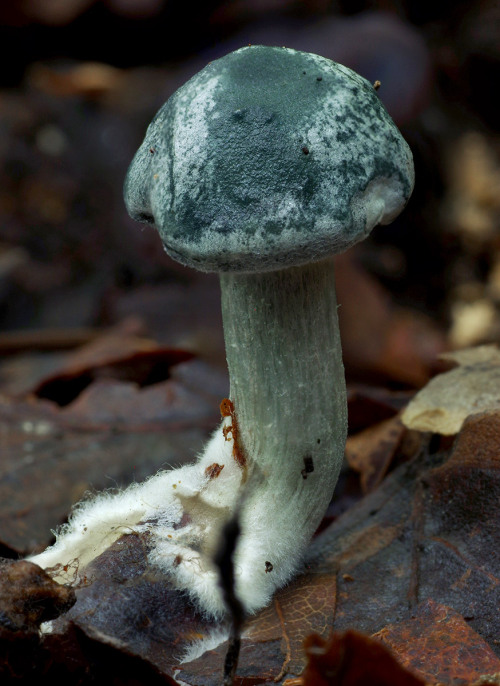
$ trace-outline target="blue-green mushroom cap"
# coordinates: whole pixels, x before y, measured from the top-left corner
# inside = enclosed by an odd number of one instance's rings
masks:
[[[316,261],[342,251],[366,236],[375,225],[389,223],[400,213],[411,195],[414,181],[413,161],[410,149],[380,101],[372,85],[350,69],[318,55],[277,47],[247,46],[210,63],[174,93],[155,116],[129,168],[125,183],[125,202],[132,218],[156,225],[168,254],[183,264],[205,271],[267,271]]]

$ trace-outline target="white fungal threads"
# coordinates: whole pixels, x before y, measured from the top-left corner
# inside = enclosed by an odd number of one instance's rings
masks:
[[[218,573],[212,561],[221,528],[235,507],[242,478],[242,471],[232,457],[232,439],[226,440],[222,431],[226,419],[211,438],[198,462],[172,471],[160,472],[141,484],[134,484],[119,493],[103,493],[76,506],[68,523],[56,533],[56,543],[42,553],[31,557],[31,561],[47,569],[53,568],[54,579],[63,583],[78,581],[75,577],[75,563],[78,568],[78,577],[83,578],[87,565],[123,535],[134,533],[148,533],[149,561],[170,577],[173,585],[189,593],[206,612],[217,616],[223,613],[224,609],[218,583]]]

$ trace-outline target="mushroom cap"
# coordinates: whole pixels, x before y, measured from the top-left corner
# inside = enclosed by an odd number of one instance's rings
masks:
[[[414,181],[412,153],[369,82],[346,67],[317,55],[280,47],[247,46],[210,63],[174,93],[155,116],[131,164],[125,182],[125,202],[132,218],[156,225],[168,254],[183,264],[205,271],[267,271],[317,261],[342,251],[363,238],[378,224],[387,224],[401,212],[411,194]]]

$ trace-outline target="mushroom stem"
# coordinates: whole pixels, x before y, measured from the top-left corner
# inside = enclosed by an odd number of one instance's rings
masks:
[[[241,513],[242,536],[235,557],[238,593],[248,609],[262,606],[276,588],[286,582],[295,570],[305,547],[321,520],[331,498],[342,462],[347,428],[346,395],[337,313],[333,261],[328,260],[304,266],[257,274],[225,273],[221,275],[222,306],[227,358],[231,384],[230,393],[238,423],[240,444],[247,461],[249,493]]]
[[[286,583],[297,568],[301,555],[328,506],[342,461],[346,431],[346,401],[332,259],[305,266],[258,274],[225,274],[221,275],[222,304],[232,403],[223,403],[225,418],[195,464],[160,473],[141,484],[135,484],[115,495],[104,494],[81,504],[72,515],[70,523],[59,532],[56,544],[31,560],[45,568],[52,567],[55,578],[66,582],[66,568],[70,560],[78,560],[78,574],[125,532],[148,532],[151,562],[166,571],[175,586],[189,592],[203,610],[218,616],[225,610],[213,558],[224,524],[240,508],[240,534],[235,553],[235,590],[247,613],[265,606],[275,589]]]

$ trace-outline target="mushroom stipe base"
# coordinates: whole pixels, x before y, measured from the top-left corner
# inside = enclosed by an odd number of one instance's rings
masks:
[[[213,558],[222,528],[239,507],[241,533],[234,556],[236,592],[247,612],[255,612],[267,603],[275,590],[290,579],[332,496],[342,460],[346,433],[346,403],[332,260],[262,275],[223,275],[221,283],[225,335],[231,383],[231,398],[221,402],[223,420],[196,464],[158,474],[119,493],[105,493],[76,507],[69,524],[58,531],[56,544],[31,560],[45,568],[54,568],[54,578],[67,583],[71,574],[63,572],[71,560],[78,560],[80,578],[85,572],[85,567],[123,534],[148,533],[150,563],[168,575],[173,585],[190,596],[206,612],[221,617],[225,611]],[[304,466],[314,464],[313,471]]]

